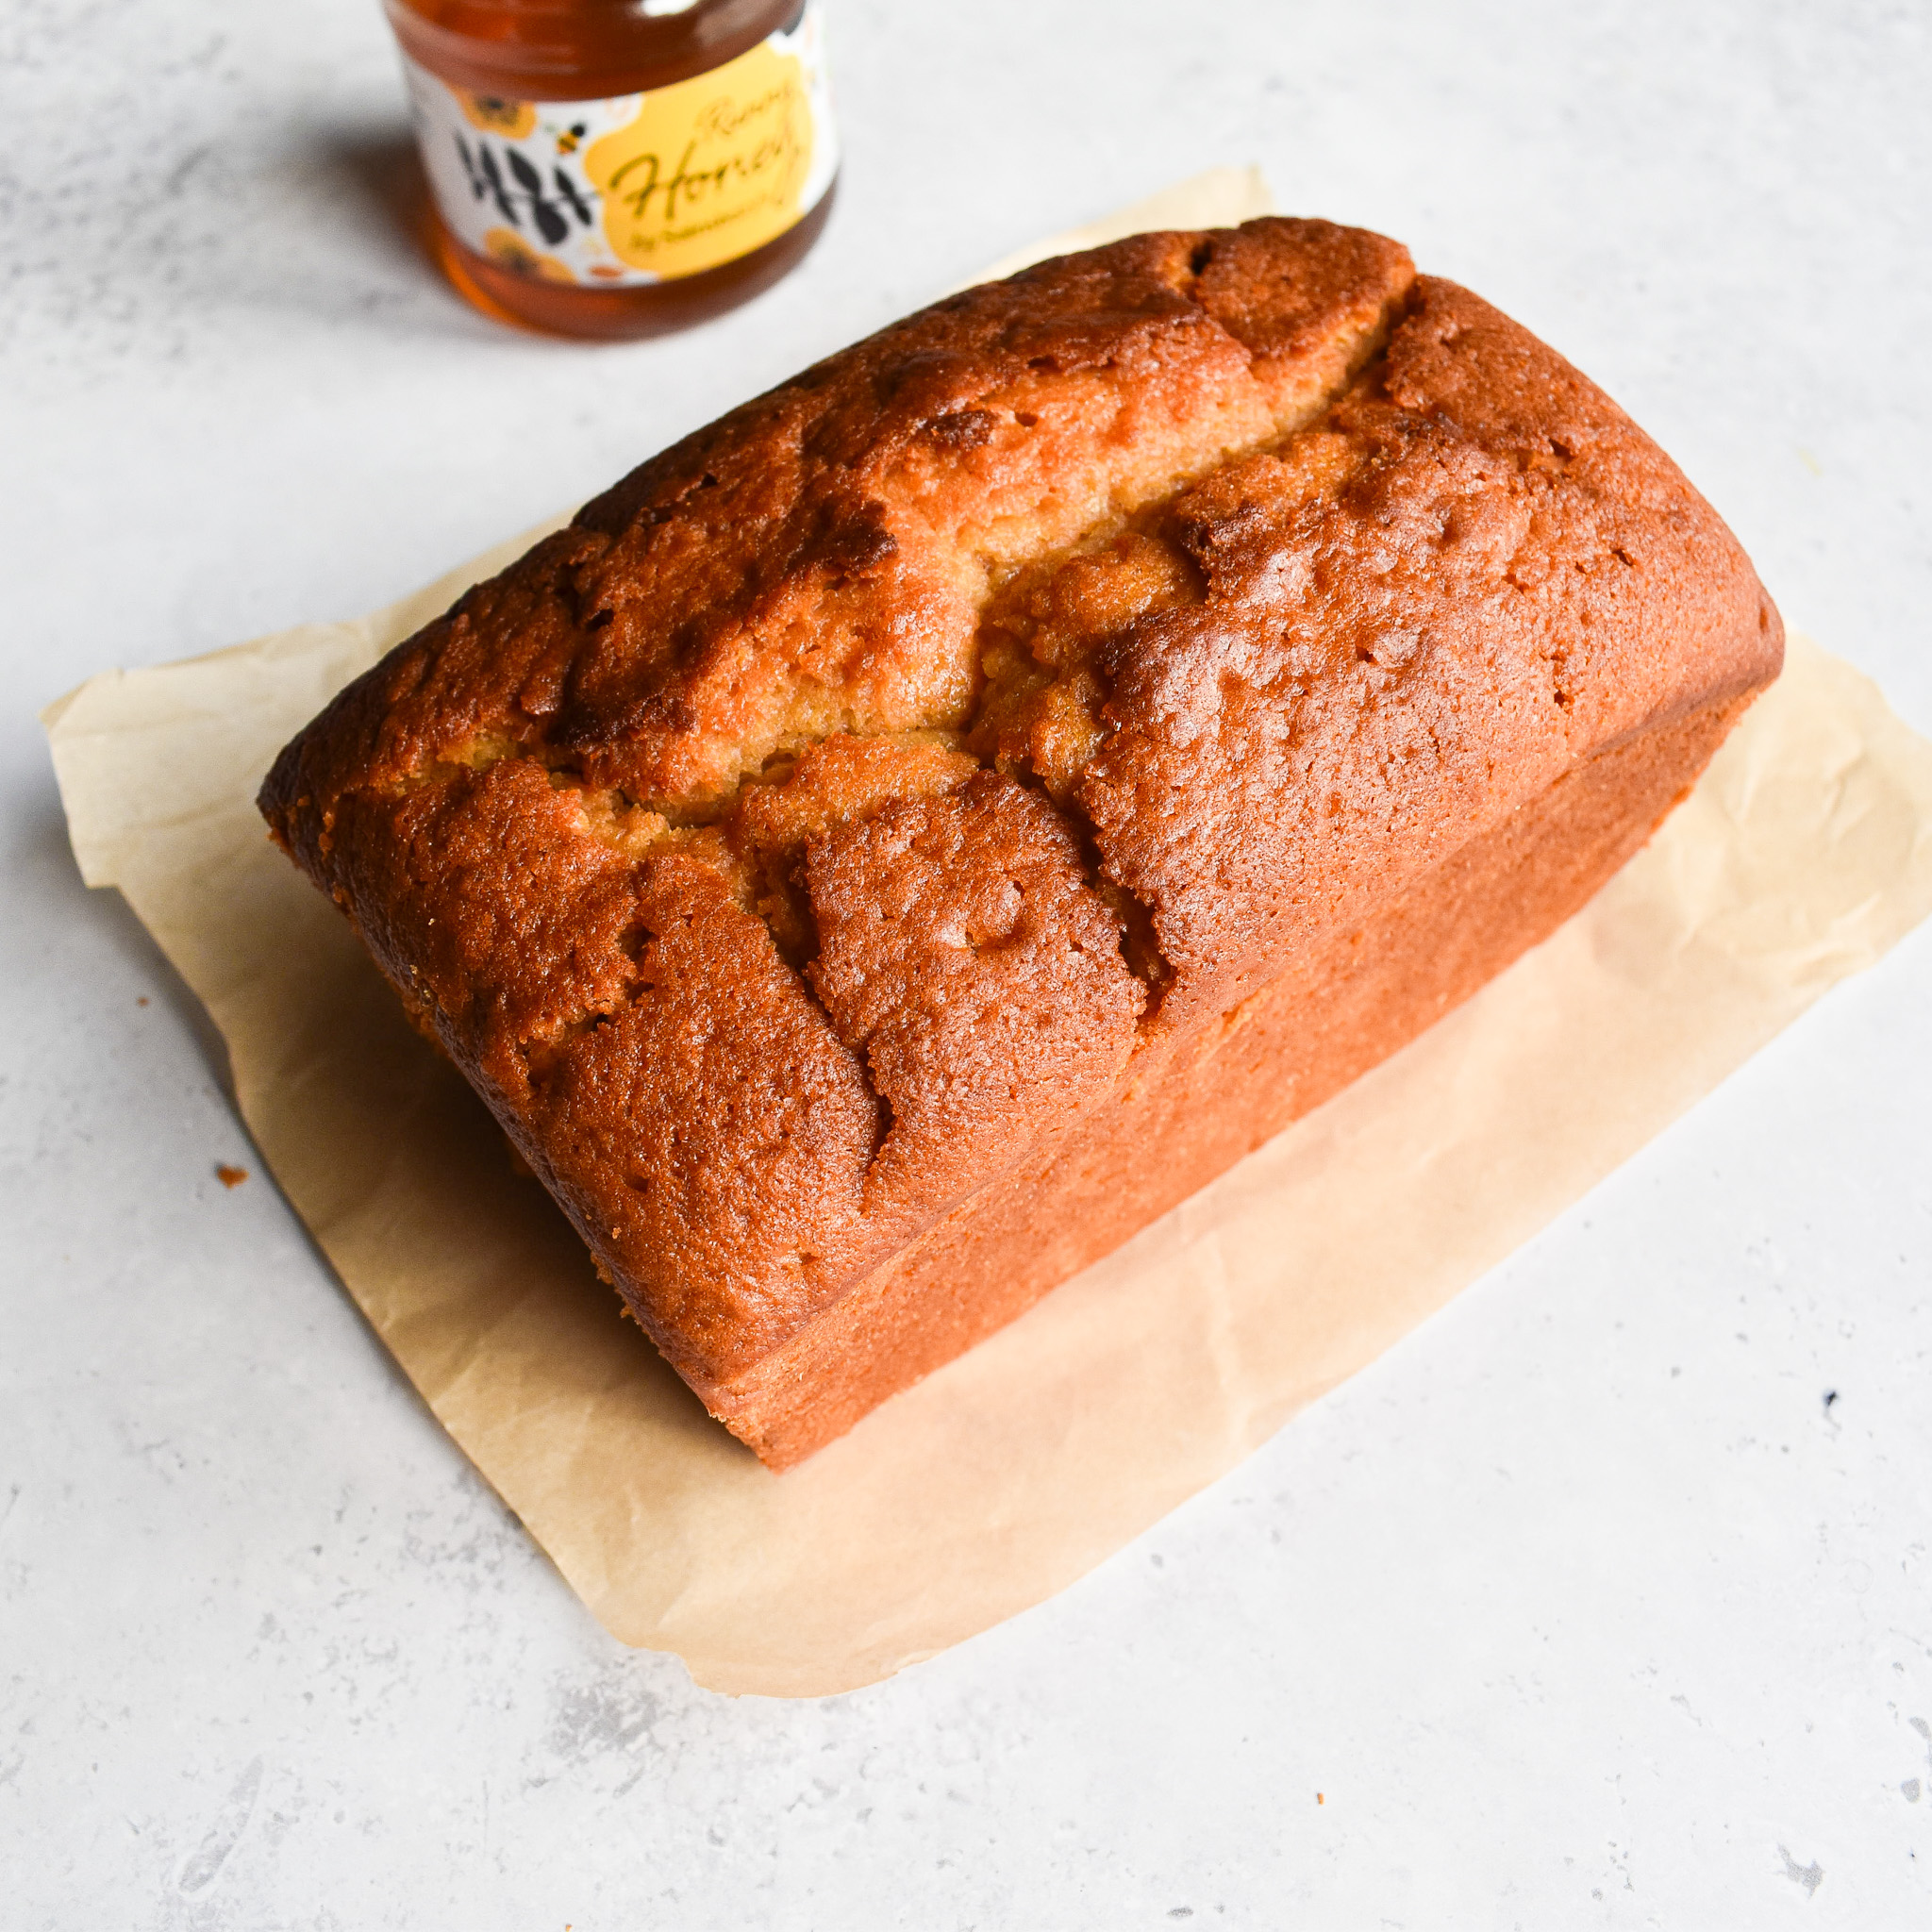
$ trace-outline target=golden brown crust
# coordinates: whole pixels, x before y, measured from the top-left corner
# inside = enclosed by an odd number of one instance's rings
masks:
[[[1749,701],[1741,694],[1706,705],[1573,770],[1492,831],[1450,854],[1427,874],[1242,1002],[1188,1029],[1151,1034],[1115,1096],[895,1254],[790,1341],[724,1385],[700,1384],[700,1393],[774,1468],[790,1467],[850,1427],[891,1390],[907,1386],[1021,1313],[1044,1291],[1104,1255],[1429,1026],[1578,908],[1635,850],[1689,785]],[[1391,1213],[1400,1217],[1404,1177],[1388,1175]]]
[[[1172,504],[1163,525],[1207,579],[1203,601],[1113,631],[1094,658],[1110,730],[1076,787],[1110,875],[1146,905],[1177,985],[1172,1022],[1271,977],[1275,962],[1354,919],[1599,748],[1710,695],[1750,688],[1775,663],[1757,577],[1727,531],[1629,419],[1522,329],[1455,285],[1423,278],[1380,362],[1341,399],[1318,430],[1224,467]]]
[[[919,1256],[981,1250],[998,1224],[1012,1293],[1043,1287],[1023,1224],[1085,1186],[1058,1155],[1129,1177],[1108,1240],[1163,1206],[1159,1162],[1121,1162],[1135,1094],[1185,1091],[1226,1019],[1493,847],[1581,771],[1728,708],[1776,673],[1781,631],[1738,544],[1664,456],[1562,359],[1464,290],[1415,275],[1395,243],[1324,223],[1267,220],[1227,232],[1144,235],[951,298],[820,365],[656,458],[351,686],[281,755],[261,796],[276,836],[353,917],[391,978],[475,1080],[670,1358],[744,1437],[780,1463],[1015,1308],[992,1285],[951,1303]],[[1570,906],[1556,876],[1594,877],[1573,820],[1552,808],[1534,893],[1480,957],[1518,950]],[[1624,852],[1679,786],[1678,766],[1641,751],[1590,853]],[[1153,1130],[1208,1152],[1164,1165],[1197,1185],[1241,1148],[1163,1115]],[[1426,1021],[1384,990],[1379,1053]],[[845,1332],[859,1353],[832,1375],[812,1339]]]
[[[1123,959],[1120,923],[1083,879],[1077,841],[1050,803],[1008,780],[982,773],[955,794],[890,805],[811,845],[806,871],[822,949],[807,972],[837,1032],[862,1055],[891,1123],[868,1176],[863,1206],[868,1221],[905,1239],[1061,1131],[1110,1092],[1132,1051],[1145,991]]]

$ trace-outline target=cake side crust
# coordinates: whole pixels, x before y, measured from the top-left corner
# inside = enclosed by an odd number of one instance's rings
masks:
[[[873,1409],[1019,1316],[1052,1289],[1107,1255],[1434,1024],[1577,911],[1629,858],[1690,787],[1756,692],[1726,694],[1643,733],[1568,775],[1312,959],[1296,963],[1241,1003],[1150,1053],[1112,1102],[1046,1159],[1008,1176],[874,1272],[826,1315],[737,1381],[699,1387],[708,1407],[774,1468],[788,1469],[844,1433]]]

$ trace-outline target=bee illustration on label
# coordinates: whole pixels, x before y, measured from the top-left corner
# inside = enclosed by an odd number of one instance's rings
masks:
[[[574,125],[556,138],[556,151],[560,157],[575,152],[588,130],[587,124],[581,122]]]

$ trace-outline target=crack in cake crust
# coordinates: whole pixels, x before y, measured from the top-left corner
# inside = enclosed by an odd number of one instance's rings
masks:
[[[1317,343],[1314,372],[1261,396],[1234,425],[1251,433],[1229,444],[1230,410],[1217,407],[1180,441],[1180,472],[1150,504],[1133,504],[1145,481],[1108,484],[1103,513],[1072,530],[1050,500],[953,531],[951,567],[974,580],[960,625],[970,642],[965,699],[927,707],[891,731],[864,731],[870,746],[924,736],[969,748],[977,763],[1048,792],[1072,820],[1090,884],[1132,935],[1130,967],[1155,991],[1170,976],[1158,954],[1148,908],[1096,863],[1091,832],[1061,781],[1067,761],[1049,753],[1038,720],[1024,756],[1006,756],[982,721],[991,684],[985,636],[988,609],[1034,585],[1047,595],[1088,568],[1094,553],[1154,520],[1198,477],[1224,461],[1293,437],[1379,352],[1409,270],[1401,253],[1385,244],[1371,252],[1385,282],[1355,290]],[[612,727],[593,741],[559,724],[571,680],[554,641],[518,678],[513,733],[499,721],[463,745],[429,747],[390,783],[403,789],[443,783],[508,757],[534,758],[557,784],[580,790],[588,834],[640,856],[658,843],[679,843],[724,870],[741,902],[760,909],[786,960],[803,970],[817,950],[811,919],[791,878],[746,874],[743,838],[691,842],[691,830],[740,821],[769,783],[765,768],[870,724],[798,676],[753,750],[741,750],[738,770],[716,786],[649,796],[595,777],[596,753],[661,713],[685,729],[676,678],[706,654],[699,619],[671,627],[671,650]],[[948,408],[920,423],[907,441],[958,455],[995,445],[1003,420],[1024,438],[1039,430],[1048,412],[1074,414],[1092,398],[1037,395],[1041,377],[1062,380],[1072,369],[1108,376],[1119,370],[1119,344],[1086,341],[1026,360],[1024,375],[995,370],[1023,390],[1019,402],[983,379],[971,406]],[[900,553],[874,499],[864,499],[857,517],[817,514],[807,563],[828,574],[835,592]],[[597,577],[608,546],[594,540],[558,544],[564,572],[557,587],[572,606],[574,648],[612,629],[617,603]],[[689,529],[690,513],[721,488],[717,470],[704,466],[657,492],[625,527],[656,532],[675,524],[692,543],[716,534],[710,524]],[[1174,274],[1174,248],[1156,250],[1160,275],[1191,304],[1216,248],[1211,239],[1194,244],[1185,275]],[[898,399],[928,378],[916,358],[881,386]],[[481,622],[499,624],[492,586],[474,594]],[[1191,306],[1171,318],[1194,328],[1201,315]],[[860,797],[831,817],[850,817],[867,802]],[[1100,732],[1089,716],[1083,733],[1095,741]],[[1014,527],[1031,532],[1032,543],[1011,538]],[[794,875],[804,853],[789,855]]]

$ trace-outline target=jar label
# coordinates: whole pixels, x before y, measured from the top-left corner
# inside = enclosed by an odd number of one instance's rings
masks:
[[[525,101],[465,92],[403,57],[424,162],[441,218],[457,241],[511,271],[552,282],[616,289],[691,275],[746,255],[791,228],[820,201],[837,172],[839,154],[818,6],[808,3],[790,26],[706,75],[640,93],[595,100]]]

